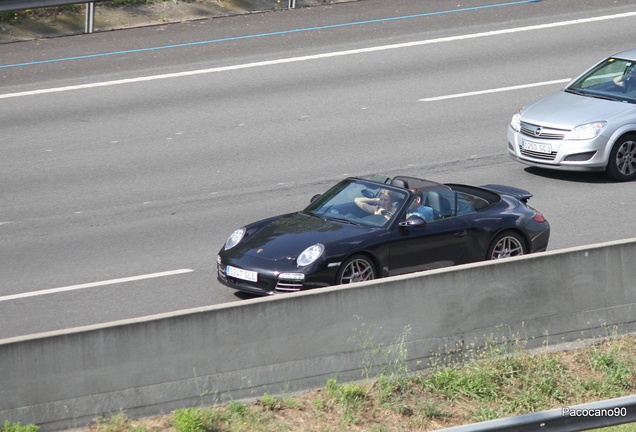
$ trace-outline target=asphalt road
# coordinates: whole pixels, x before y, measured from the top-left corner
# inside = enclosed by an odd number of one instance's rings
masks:
[[[434,180],[474,184],[501,183],[528,189],[536,195],[531,201],[552,224],[551,250],[632,237],[633,210],[636,205],[635,183],[613,184],[601,174],[556,173],[525,168],[506,155],[506,126],[517,108],[564,86],[566,81],[609,54],[635,47],[636,0],[603,3],[596,0],[557,0],[500,2],[491,0],[446,1],[364,0],[352,3],[0,45],[0,198],[0,339],[242,300],[215,280],[214,259],[219,248],[234,229],[258,219],[303,208],[311,197],[347,175],[377,173],[414,175]]]

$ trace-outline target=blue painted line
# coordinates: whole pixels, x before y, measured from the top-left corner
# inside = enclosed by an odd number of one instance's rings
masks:
[[[522,0],[513,2],[496,4],[435,12],[404,16],[371,20],[307,28],[289,30],[267,33],[226,38],[204,41],[147,48],[96,54],[38,61],[6,65],[0,65],[0,68],[5,68],[21,66],[25,66],[48,63],[91,58],[140,52],[183,47],[222,42],[277,35],[293,33],[304,32],[357,25],[376,23],[438,15],[461,12],[490,8],[508,6],[540,1],[542,0]]]

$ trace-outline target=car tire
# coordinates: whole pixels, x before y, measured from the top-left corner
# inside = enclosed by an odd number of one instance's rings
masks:
[[[507,231],[502,233],[501,233],[494,238],[489,247],[486,258],[488,260],[493,260],[516,256],[520,256],[527,253],[525,242],[519,234],[511,231]]]
[[[630,181],[636,178],[636,135],[630,134],[621,137],[614,145],[610,154],[606,170],[606,174],[613,180],[621,182]]]
[[[358,254],[350,257],[343,262],[337,274],[336,283],[337,285],[376,279],[376,274],[375,267],[369,258],[363,255]]]

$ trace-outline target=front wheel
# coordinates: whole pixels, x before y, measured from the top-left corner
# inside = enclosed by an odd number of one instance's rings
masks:
[[[362,255],[355,255],[345,260],[341,266],[337,276],[336,283],[339,284],[346,284],[355,282],[366,281],[375,279],[375,269],[373,263],[366,257]]]
[[[521,237],[521,236],[516,233],[509,231],[497,235],[489,247],[486,260],[493,260],[516,256],[524,255],[526,251],[525,243]]]
[[[618,140],[612,149],[606,170],[607,175],[614,180],[621,182],[632,180],[636,178],[636,135],[625,135]]]

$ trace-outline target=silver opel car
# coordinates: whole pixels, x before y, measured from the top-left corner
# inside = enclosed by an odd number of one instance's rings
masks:
[[[636,178],[636,48],[607,58],[573,80],[562,90],[526,106],[515,113],[508,128],[508,151],[513,158],[525,164],[542,168],[577,171],[605,171],[608,176],[617,181],[628,181]]]

